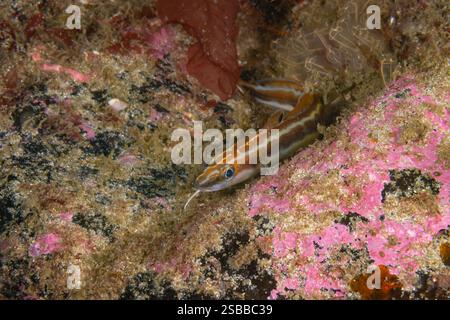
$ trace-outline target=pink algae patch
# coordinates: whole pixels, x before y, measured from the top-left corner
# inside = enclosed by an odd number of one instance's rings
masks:
[[[353,250],[368,250],[369,257],[378,265],[386,265],[394,273],[412,277],[421,266],[426,248],[439,231],[447,229],[450,224],[449,198],[450,194],[450,173],[437,160],[437,148],[449,131],[449,111],[443,116],[427,110],[423,114],[432,126],[422,145],[399,145],[396,117],[401,113],[408,114],[410,108],[423,109],[423,103],[436,104],[433,98],[424,94],[411,78],[402,78],[394,83],[386,93],[352,115],[336,141],[319,143],[319,148],[309,148],[300,152],[290,160],[289,165],[281,166],[277,175],[263,178],[250,189],[248,214],[253,217],[262,214],[269,216],[283,214],[282,221],[294,221],[301,218],[295,208],[303,208],[302,214],[316,217],[333,211],[342,217],[353,211],[363,218],[354,223],[353,232],[345,224],[327,222],[322,225],[318,220],[315,231],[297,230],[288,222],[276,226],[272,238],[273,254],[272,261],[277,281],[277,288],[271,292],[270,298],[274,299],[290,290],[300,290],[305,298],[324,296],[338,298],[345,296],[349,291],[348,283],[341,280],[340,276],[329,271],[334,268],[346,270],[344,262],[330,262],[330,257],[345,246]],[[393,215],[387,218],[382,199],[382,191],[390,180],[389,171],[415,168],[431,176],[440,183],[440,190],[436,201],[440,207],[438,212],[419,223],[397,219]],[[311,191],[311,179],[321,174],[327,175],[330,170],[336,170],[339,178],[334,186],[341,194],[336,198],[327,198],[326,189],[321,197],[320,190]],[[302,172],[301,178],[290,179],[293,172]],[[351,145],[351,151],[342,146]],[[291,266],[293,258],[296,262],[295,267]]]
[[[298,235],[294,232],[282,232],[278,229],[274,230],[275,235],[273,240],[274,254],[275,256],[279,256],[280,257],[284,256],[291,250],[295,250],[297,246],[297,241]]]
[[[96,134],[92,127],[90,123],[86,121],[83,121],[79,126],[80,129],[85,132],[86,138],[89,140],[91,140],[95,138]]]
[[[61,220],[68,222],[71,222],[73,217],[73,213],[71,212],[61,212],[59,215]]]
[[[305,292],[315,293],[315,294],[319,293],[322,288],[326,288],[329,290],[340,291],[343,285],[342,281],[337,280],[336,277],[328,276],[325,274],[327,273],[312,265],[309,265],[305,270],[306,279],[304,287]],[[339,297],[340,295],[336,296]]]
[[[64,73],[69,75],[72,79],[78,82],[85,83],[89,81],[90,81],[91,77],[76,70],[71,68],[64,67],[60,65],[56,64],[51,64],[45,63],[40,66],[40,67],[43,71],[60,73]]]
[[[39,235],[29,249],[29,253],[32,257],[36,257],[53,253],[61,249],[62,247],[61,239],[59,235],[54,233],[47,233],[49,234]]]
[[[279,213],[286,212],[290,210],[290,201],[283,199],[275,199],[268,196],[260,195],[256,195],[251,198],[251,208],[248,215],[253,216],[259,214],[260,210],[264,207],[267,209],[272,209]]]
[[[160,120],[164,117],[163,113],[159,112],[153,108],[150,108],[150,110],[148,118],[152,123],[156,122]]]
[[[190,265],[184,263],[180,263],[176,258],[172,258],[171,260],[162,262],[160,261],[152,262],[148,263],[147,267],[148,269],[157,273],[162,273],[171,271],[175,270],[179,273],[180,273],[183,279],[186,280],[189,276],[191,272],[192,268]]]
[[[370,255],[377,265],[387,265],[392,266],[391,270],[395,273],[399,267],[414,272],[418,267],[417,258],[423,255],[420,249],[420,246],[429,242],[432,240],[432,235],[428,233],[421,225],[408,222],[402,223],[394,221],[386,221],[383,223],[376,222],[370,223],[367,227],[377,231],[375,235],[368,233],[367,246]]]
[[[136,156],[133,154],[126,152],[122,154],[117,159],[120,164],[127,167],[131,167],[138,163],[140,161],[137,156]]]
[[[65,67],[64,71],[65,73],[71,76],[72,79],[78,82],[85,83],[90,81],[91,80],[91,76],[80,72],[74,69]]]
[[[169,53],[174,48],[174,44],[176,36],[176,32],[169,26],[164,26],[150,35],[148,39],[148,42],[151,47],[151,52],[154,57],[158,59],[163,59],[165,55]]]
[[[62,73],[68,75],[75,81],[82,83],[86,83],[91,80],[91,76],[69,67],[65,67],[61,65],[48,62],[43,62],[42,52],[45,48],[42,46],[34,48],[31,54],[31,57],[34,62],[40,63],[39,68],[44,71],[49,72]]]

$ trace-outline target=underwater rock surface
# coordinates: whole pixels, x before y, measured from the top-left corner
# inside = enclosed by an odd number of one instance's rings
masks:
[[[314,1],[272,0],[228,1],[227,31],[204,28],[217,12],[212,1],[195,1],[206,16],[197,17],[194,9],[185,12],[196,30],[187,30],[179,17],[163,19],[156,10],[157,1],[82,1],[82,31],[64,29],[66,1],[16,1],[0,3],[0,162],[0,299],[398,299],[449,298],[450,277],[449,214],[450,163],[448,75],[443,78],[443,21],[448,16],[443,1],[413,3],[380,1],[384,22],[393,21],[386,29],[367,38],[365,28],[350,36],[360,19],[344,20],[354,12],[366,15],[364,1]],[[252,179],[248,184],[220,192],[204,193],[194,199],[186,211],[181,210],[202,165],[174,165],[171,160],[171,133],[178,128],[193,129],[193,121],[203,121],[204,128],[261,128],[271,111],[234,89],[239,77],[249,82],[283,76],[305,81],[305,87],[332,95],[336,90],[350,105],[335,126],[320,129],[324,137],[282,164],[277,175]],[[380,289],[368,289],[369,266],[378,267],[382,280]],[[345,27],[345,32],[322,42],[316,37],[327,33],[322,26]],[[357,39],[376,40],[376,50],[356,48]],[[412,69],[407,73],[392,83],[395,69],[402,64]],[[310,50],[302,50],[300,34],[306,36],[305,46],[314,45]],[[340,70],[357,53],[357,64]],[[205,59],[214,66],[203,70]],[[351,39],[351,48],[340,40]],[[169,1],[171,11],[178,1]],[[328,66],[330,73],[317,71]],[[197,64],[187,64],[192,56]]]
[[[448,277],[448,270],[439,254],[439,246],[448,241],[450,182],[448,151],[441,152],[448,142],[449,124],[448,95],[442,100],[425,93],[425,89],[412,78],[406,77],[393,83],[383,96],[377,98],[366,107],[359,108],[349,119],[338,126],[337,138],[333,141],[326,139],[299,153],[282,167],[277,176],[263,178],[248,190],[248,214],[253,217],[264,216],[273,221],[275,228],[270,236],[272,263],[278,287],[270,293],[273,299],[283,295],[298,295],[304,298],[335,298],[349,296],[351,292],[349,282],[360,273],[365,273],[369,265],[383,266],[400,279],[401,286],[410,290],[418,280],[418,272],[431,272]]]

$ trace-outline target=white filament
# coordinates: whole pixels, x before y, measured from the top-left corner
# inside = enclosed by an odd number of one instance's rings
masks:
[[[191,195],[185,204],[183,208],[183,211],[185,211],[188,205],[192,199],[198,195],[201,191],[202,190],[197,190],[196,192]]]

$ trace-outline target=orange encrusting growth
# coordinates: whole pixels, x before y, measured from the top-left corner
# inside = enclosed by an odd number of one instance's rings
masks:
[[[379,265],[380,271],[380,289],[369,289],[367,285],[367,281],[371,274],[362,274],[358,276],[351,280],[350,284],[350,288],[354,291],[359,293],[362,299],[367,300],[388,300],[396,298],[400,298],[401,291],[402,285],[396,275],[390,274],[389,269],[383,265]]]
[[[442,261],[446,266],[450,266],[450,243],[442,243],[440,246],[440,254]]]

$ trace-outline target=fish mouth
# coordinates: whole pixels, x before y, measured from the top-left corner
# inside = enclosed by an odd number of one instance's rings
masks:
[[[196,179],[193,185],[193,188],[196,190],[204,191],[208,191],[204,189],[206,189],[204,185],[203,187],[201,183],[199,183]]]
[[[194,189],[197,190],[204,192],[210,192],[219,191],[223,189],[224,188],[216,187],[204,187],[196,185],[194,185]]]
[[[197,190],[204,192],[211,192],[218,191],[224,189],[224,188],[219,185],[213,185],[207,186],[209,185],[203,185],[197,181],[195,181],[193,185],[193,187],[196,191]]]
[[[195,181],[193,185],[193,188],[196,190],[204,191],[201,189],[203,189],[197,181]]]

